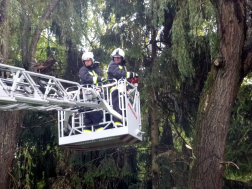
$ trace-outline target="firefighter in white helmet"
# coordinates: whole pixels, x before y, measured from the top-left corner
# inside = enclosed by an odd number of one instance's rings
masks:
[[[106,83],[107,79],[100,76],[98,75],[102,73],[102,71],[99,67],[98,64],[94,63],[94,57],[93,52],[85,52],[82,56],[82,60],[84,65],[79,71],[80,78],[81,84],[92,84],[97,85],[98,82]],[[103,112],[101,111],[93,111],[94,112],[85,113],[84,123],[86,126],[89,125],[95,125],[100,123],[103,119]],[[98,127],[100,128],[95,127],[96,129],[96,131],[100,130],[104,127]],[[91,129],[85,129],[84,132],[91,132]],[[92,111],[91,109],[86,110],[88,111]]]
[[[122,49],[118,48],[112,52],[111,57],[112,59],[108,66],[108,79],[116,79],[118,80],[122,78],[126,78],[129,79],[135,77],[135,73],[133,72],[128,72],[125,65],[126,63],[124,59],[125,55],[124,51]],[[109,90],[112,91],[112,99],[113,109],[119,113],[122,114],[122,113],[119,107],[118,92],[117,88],[115,91],[115,87],[113,87]],[[115,124],[115,126],[119,127],[122,126],[121,120],[117,119],[118,118],[113,117],[113,120]]]
[[[81,84],[96,84],[96,86],[98,82],[103,82],[103,83],[107,81],[107,79],[97,75],[99,75],[102,71],[99,67],[99,66],[94,64],[94,57],[92,52],[85,52],[82,57],[82,59],[84,66],[80,69],[79,73],[81,81]]]

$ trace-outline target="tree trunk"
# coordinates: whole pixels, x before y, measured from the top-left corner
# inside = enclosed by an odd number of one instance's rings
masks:
[[[196,137],[194,143],[194,151],[195,157],[189,180],[189,188],[194,189],[202,189],[206,188],[219,189],[223,188],[223,173],[225,165],[224,154],[225,143],[229,125],[231,112],[234,101],[243,78],[242,71],[242,49],[244,44],[245,34],[245,13],[244,0],[238,1],[232,1],[220,0],[215,4],[217,12],[217,23],[220,42],[220,53],[224,61],[224,66],[220,68],[213,66],[210,73],[205,87],[206,91],[202,97],[200,102],[196,126]]]
[[[0,189],[9,189],[9,182],[11,177],[12,167],[12,163],[14,159],[14,155],[19,137],[20,131],[19,127],[22,123],[24,114],[22,111],[14,112],[0,112],[0,173],[1,176],[0,181]],[[30,44],[30,48],[28,52],[29,20],[28,16],[26,13],[25,7],[26,6],[22,5],[22,11],[24,22],[23,33],[24,37],[22,41],[22,51],[24,67],[29,70],[31,69],[31,62],[34,58],[35,53],[38,41],[41,33],[43,29],[43,25],[48,18],[59,2],[59,0],[54,0],[48,7],[45,11],[37,27],[36,28]],[[4,40],[4,46],[1,47],[1,50],[4,56],[5,63],[7,63],[8,58],[8,54],[9,44],[8,45],[9,38],[8,31],[5,25],[9,23],[5,20],[8,20],[7,14],[8,6],[8,0],[2,0],[0,10],[0,26],[5,30],[1,32],[1,36]]]
[[[156,164],[156,159],[158,154],[159,134],[158,112],[158,104],[156,99],[156,92],[157,94],[155,87],[151,85],[148,86],[149,90],[147,91],[151,91],[152,96],[150,98],[150,114],[151,134],[151,147],[152,167],[152,189],[158,189],[159,172],[159,168],[157,162]],[[156,31],[154,27],[152,29],[152,39],[151,37],[152,45],[152,52],[150,68],[150,69],[152,73],[155,69],[156,53],[157,53],[156,46]]]
[[[9,22],[8,15],[9,1],[7,0],[3,0],[0,4],[0,40],[2,37],[2,44],[0,49],[3,56],[4,63],[6,63],[8,61],[9,57]]]
[[[14,155],[16,151],[18,139],[19,139],[20,129],[21,124],[22,126],[24,112],[20,111],[17,111],[13,112],[0,112],[0,168],[1,166],[0,173],[1,177],[0,178],[0,188],[3,189],[8,189],[12,173],[12,163],[14,159]]]
[[[151,151],[152,165],[151,163],[152,169],[152,189],[157,189],[158,185],[159,175],[159,168],[157,162],[156,164],[156,160],[158,153],[159,135],[158,119],[157,110],[158,112],[157,106],[157,102],[156,104],[153,100],[154,103],[151,103],[150,117],[151,131]]]
[[[19,136],[19,127],[22,123],[23,119],[23,113],[21,112],[0,112],[0,168],[0,177],[1,175],[0,182],[0,188],[3,189],[8,189],[9,187],[9,182],[11,177],[12,171],[12,163],[14,158],[14,154],[16,150],[17,143]],[[8,18],[8,14],[7,16],[9,2],[8,0],[4,0],[1,2],[0,9],[0,23],[1,33],[1,37],[3,40],[3,45],[2,45],[0,50],[0,54],[3,54],[3,57],[4,63],[7,63],[9,56],[9,37]]]
[[[56,7],[60,0],[53,0],[52,2],[47,8],[43,14],[40,20],[39,21],[38,25],[36,27],[34,34],[33,34],[29,50],[28,59],[28,64],[27,66],[28,70],[31,70],[32,64],[35,64],[36,62],[35,58],[34,58],[38,42],[45,23],[48,19],[51,14]]]
[[[22,45],[21,43],[22,49],[22,63],[24,67],[24,68],[28,70],[29,66],[28,54],[29,38],[29,28],[30,26],[29,17],[26,11],[26,5],[25,7],[26,3],[24,2],[21,3],[22,13],[23,22],[22,39]]]

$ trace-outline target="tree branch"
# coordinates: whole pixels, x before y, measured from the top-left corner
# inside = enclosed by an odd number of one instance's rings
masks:
[[[30,70],[31,66],[31,65],[34,60],[34,56],[36,49],[37,44],[39,40],[41,32],[42,32],[44,24],[51,14],[56,7],[60,0],[53,0],[52,2],[47,8],[41,18],[37,26],[33,35],[30,47],[29,65],[30,66],[28,66]]]

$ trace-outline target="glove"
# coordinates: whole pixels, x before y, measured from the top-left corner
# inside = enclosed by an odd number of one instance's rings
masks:
[[[101,78],[101,82],[103,83],[107,82],[107,79],[105,78]]]
[[[135,78],[139,78],[139,76],[136,72],[135,74]]]

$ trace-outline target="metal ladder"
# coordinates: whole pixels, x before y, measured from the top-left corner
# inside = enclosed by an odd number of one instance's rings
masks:
[[[109,84],[97,86],[93,85],[80,85],[79,83],[56,78],[52,76],[26,71],[22,68],[1,64],[0,65],[0,111],[30,110],[47,111],[58,110],[58,121],[59,143],[61,145],[67,145],[71,144],[70,147],[78,145],[87,144],[93,144],[97,148],[102,145],[94,141],[102,140],[104,145],[104,138],[108,143],[108,138],[125,135],[134,130],[133,141],[142,141],[141,126],[140,99],[139,93],[137,90],[137,84],[133,84],[124,79],[119,80]],[[85,133],[84,131],[87,126],[85,125],[83,120],[86,113],[92,111],[103,111],[103,121],[97,125],[91,125],[91,134],[85,139],[79,137]],[[113,110],[111,93],[110,88],[115,87],[119,90],[119,102],[122,115]],[[126,129],[121,129],[121,135],[119,131],[113,132],[117,127],[111,127],[113,124],[112,116],[120,119],[123,125],[122,128],[128,128]],[[95,132],[95,127],[100,125],[103,125],[102,132]],[[116,139],[112,144],[121,144]],[[124,142],[128,141],[127,136]],[[92,150],[92,145],[88,147]],[[105,132],[109,130],[110,134]],[[83,149],[87,149],[85,145]]]

